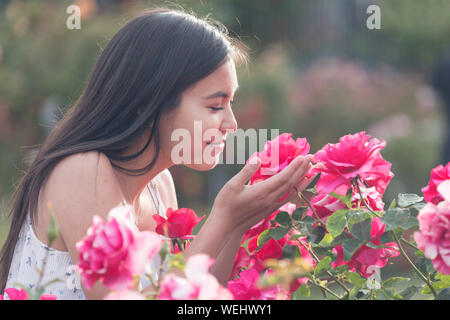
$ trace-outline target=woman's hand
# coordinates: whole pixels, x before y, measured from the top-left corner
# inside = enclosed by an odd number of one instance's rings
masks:
[[[246,185],[247,182],[260,167],[260,159],[256,158],[257,164],[247,163],[242,170],[226,183],[215,199],[210,218],[218,221],[230,232],[236,232],[243,233],[260,221],[275,211],[288,202],[294,202],[298,204],[298,196],[294,186],[300,192],[307,188],[315,177],[306,178],[302,179],[312,166],[310,162],[312,158],[311,154],[304,157],[300,155],[295,159],[284,169],[279,173],[261,182],[251,185]],[[281,201],[280,200],[288,192],[290,194]]]

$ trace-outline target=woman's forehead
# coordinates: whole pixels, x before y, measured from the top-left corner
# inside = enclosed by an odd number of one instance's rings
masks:
[[[187,94],[204,98],[209,97],[215,94],[222,92],[228,95],[232,95],[238,86],[237,78],[236,73],[234,62],[232,60],[228,60],[217,69],[209,75],[202,79],[197,82],[186,91],[186,95]]]

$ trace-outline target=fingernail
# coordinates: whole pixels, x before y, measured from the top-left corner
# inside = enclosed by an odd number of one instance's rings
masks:
[[[313,159],[313,155],[309,154],[304,158],[308,161],[311,161]]]

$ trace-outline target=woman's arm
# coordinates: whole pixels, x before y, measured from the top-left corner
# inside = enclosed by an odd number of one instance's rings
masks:
[[[240,247],[243,235],[237,232],[232,232],[228,237],[228,239],[222,250],[219,253],[215,260],[215,263],[211,267],[210,272],[215,275],[218,281],[225,287],[230,278],[231,274],[234,264],[237,253]]]

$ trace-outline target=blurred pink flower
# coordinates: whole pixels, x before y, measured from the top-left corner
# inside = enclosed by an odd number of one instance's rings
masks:
[[[437,190],[444,201],[442,201],[436,205],[431,202],[427,203],[425,207],[418,213],[419,227],[419,231],[413,235],[418,246],[424,253],[426,257],[432,260],[434,268],[438,271],[444,274],[450,274],[450,179],[440,183],[437,187]]]
[[[443,198],[439,192],[437,191],[437,187],[444,181],[450,179],[450,162],[444,166],[441,164],[431,170],[429,183],[422,190],[426,202],[430,202],[434,204],[437,204],[443,200]]]
[[[8,299],[5,299],[5,297],[4,295],[0,295],[0,300],[24,300],[28,300],[29,298],[28,294],[25,289],[7,288],[3,290],[7,296]]]
[[[91,288],[98,279],[111,290],[121,290],[130,288],[133,282],[133,276],[140,275],[144,270],[145,266],[155,254],[157,254],[161,246],[162,242],[161,238],[156,233],[148,231],[139,232],[136,225],[131,222],[132,207],[129,206],[113,208],[109,214],[107,223],[99,216],[94,216],[92,224],[88,229],[86,237],[75,245],[79,252],[79,259],[78,266],[81,272],[81,277],[83,282],[87,289]]]
[[[41,294],[40,300],[57,300],[57,296],[52,294],[43,294],[42,296]]]
[[[235,300],[275,300],[279,298],[280,292],[280,286],[275,286],[267,289],[258,287],[258,282],[260,278],[259,272],[254,268],[250,268],[240,272],[239,278],[232,280],[228,281],[227,287],[233,295]]]
[[[29,300],[29,296],[25,289],[7,288],[4,291],[6,295],[6,299],[4,295],[0,295],[0,300],[25,300]],[[57,296],[52,294],[42,294],[39,300],[57,300]]]
[[[177,276],[171,273],[167,274],[163,279],[161,283],[161,288],[159,294],[158,299],[163,300],[188,300],[192,299],[207,300],[232,300],[232,295],[228,290],[219,284],[216,278],[211,274],[208,271],[214,260],[205,254],[197,254],[190,257],[187,262],[184,273],[185,273],[185,278]]]
[[[110,292],[107,296],[105,296],[103,300],[146,300],[145,296],[144,296],[140,293],[136,291],[130,290],[123,290],[119,291],[114,291]]]

